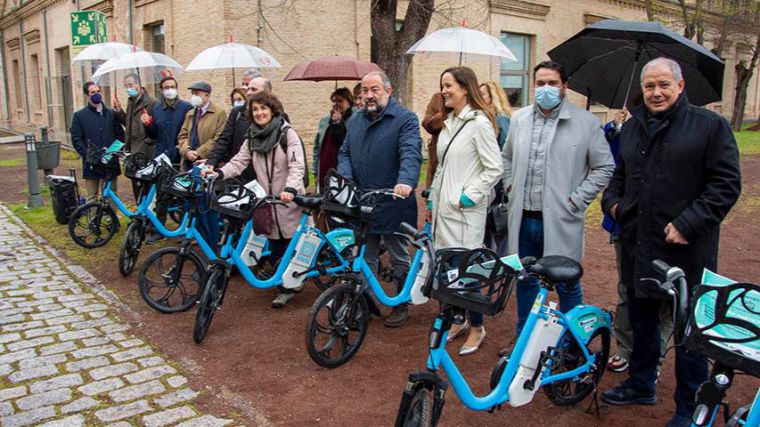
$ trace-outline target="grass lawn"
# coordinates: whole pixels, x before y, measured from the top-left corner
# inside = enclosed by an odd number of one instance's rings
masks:
[[[739,149],[741,155],[749,155],[760,154],[760,131],[749,131],[745,129],[755,124],[746,124],[741,132],[735,132],[735,135]]]

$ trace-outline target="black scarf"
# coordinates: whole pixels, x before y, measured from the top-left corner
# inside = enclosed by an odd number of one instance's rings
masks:
[[[246,133],[246,137],[249,142],[250,149],[255,152],[262,154],[269,154],[278,141],[280,134],[279,130],[283,120],[281,116],[276,116],[263,128],[254,122],[253,121]]]

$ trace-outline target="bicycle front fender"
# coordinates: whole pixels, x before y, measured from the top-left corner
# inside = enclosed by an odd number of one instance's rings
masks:
[[[587,305],[579,305],[574,308],[565,314],[566,326],[572,330],[582,342],[587,343],[592,335],[600,328],[605,328],[612,331],[612,318],[611,314],[595,306]]]

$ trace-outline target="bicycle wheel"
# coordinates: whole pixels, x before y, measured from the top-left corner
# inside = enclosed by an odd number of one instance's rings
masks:
[[[551,383],[542,388],[551,402],[559,406],[565,406],[575,404],[581,401],[595,390],[601,380],[606,368],[607,361],[609,357],[610,339],[610,331],[605,328],[600,328],[590,337],[586,346],[590,355],[594,360],[592,369],[588,372],[579,376],[579,380],[575,381],[571,379]],[[550,370],[551,375],[572,370],[586,362],[578,342],[566,331],[560,343],[566,339],[570,341],[569,348],[565,350],[563,359],[560,365]]]
[[[91,249],[103,246],[115,235],[119,227],[119,222],[115,212],[107,204],[105,207],[99,202],[89,202],[79,207],[73,212],[69,222],[69,233],[75,243],[82,247]]]
[[[221,304],[226,288],[229,279],[226,274],[226,268],[217,264],[213,268],[204,286],[203,292],[200,299],[196,316],[193,334],[193,338],[196,343],[200,344],[206,336],[215,312]]]
[[[356,283],[352,280],[331,287],[322,293],[312,306],[306,332],[306,345],[309,355],[317,364],[329,368],[335,368],[350,360],[359,349],[366,334],[370,314],[368,305],[363,294],[356,292]]]
[[[433,397],[431,391],[424,387],[420,387],[415,392],[410,403],[409,408],[401,425],[405,427],[424,427],[433,426],[432,414],[433,412]]]
[[[137,260],[144,237],[144,223],[140,220],[130,221],[128,226],[121,246],[119,260],[119,272],[125,277],[129,275],[133,270]]]
[[[185,311],[192,307],[198,300],[203,285],[205,281],[205,264],[198,254],[189,250],[183,254],[180,247],[165,247],[155,252],[148,257],[141,267],[138,280],[138,284],[141,296],[150,307],[162,313],[172,313]]]

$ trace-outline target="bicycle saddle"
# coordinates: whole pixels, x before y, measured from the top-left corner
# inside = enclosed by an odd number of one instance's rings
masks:
[[[316,195],[296,195],[293,200],[296,204],[302,207],[310,209],[321,207],[323,199],[322,195],[318,194]]]
[[[537,274],[552,284],[572,282],[579,280],[583,274],[583,270],[581,265],[572,259],[564,256],[550,255],[541,258],[527,269],[532,273]]]

